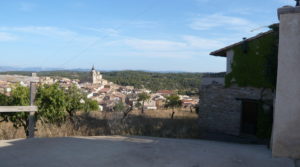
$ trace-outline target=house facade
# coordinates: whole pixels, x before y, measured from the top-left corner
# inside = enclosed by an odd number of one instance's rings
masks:
[[[277,40],[277,33],[276,28],[279,25],[271,25],[271,30],[253,37],[215,51],[210,54],[213,56],[225,57],[227,61],[226,73],[211,74],[203,76],[200,91],[199,114],[199,126],[206,132],[220,133],[238,136],[244,134],[248,134],[263,137],[270,137],[272,128],[272,121],[274,94],[276,75],[277,48],[276,44]]]

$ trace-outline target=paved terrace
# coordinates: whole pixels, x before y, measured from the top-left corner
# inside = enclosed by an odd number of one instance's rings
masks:
[[[57,138],[40,138],[30,139],[4,140],[0,141],[0,166],[7,167],[17,166],[28,167],[36,166],[47,167],[89,167],[93,166],[114,167],[118,166],[127,167],[206,167],[294,167],[294,163],[292,160],[283,158],[271,158],[271,152],[265,146],[259,145],[246,145],[200,140],[190,140],[170,139],[146,137],[134,137],[112,136],[110,137],[79,137]]]

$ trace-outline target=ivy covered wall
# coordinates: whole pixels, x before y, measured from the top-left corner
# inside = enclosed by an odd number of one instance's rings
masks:
[[[233,48],[234,56],[232,66],[232,72],[226,75],[225,81],[226,86],[229,87],[234,84],[237,84],[238,86],[245,87],[247,86],[259,88],[269,88],[274,89],[276,86],[278,47],[278,38],[279,36],[278,25],[271,25],[270,27],[273,31],[272,33],[266,34],[256,39],[250,41],[246,41],[240,45]]]

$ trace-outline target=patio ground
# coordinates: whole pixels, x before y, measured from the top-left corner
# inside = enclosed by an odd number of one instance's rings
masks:
[[[33,166],[54,167],[79,167],[106,166],[115,167],[119,166],[126,167],[151,167],[168,167],[251,167],[294,167],[294,161],[286,158],[272,158],[271,152],[266,146],[260,145],[237,144],[221,142],[201,140],[171,139],[162,138],[126,136],[98,136],[96,137],[82,137],[50,138],[21,139],[13,140],[0,140],[0,166],[7,167],[18,166],[29,167]]]

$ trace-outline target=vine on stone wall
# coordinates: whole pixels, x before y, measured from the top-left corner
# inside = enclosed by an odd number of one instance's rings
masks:
[[[225,80],[225,84],[227,88],[235,84],[241,87],[248,87],[262,88],[262,90],[269,89],[275,90],[276,86],[277,74],[278,52],[279,36],[279,24],[274,24],[268,27],[273,30],[273,32],[262,36],[254,40],[249,41],[234,48],[233,47],[234,55],[232,66],[232,72],[226,75]],[[257,122],[257,137],[267,139],[265,138],[270,138],[272,130],[273,106],[271,105],[272,110],[264,110],[262,106],[268,103],[261,97],[260,102],[260,108],[258,113]]]
[[[268,88],[275,89],[276,85],[277,67],[278,43],[279,29],[277,24],[269,26],[273,31],[273,32],[262,36],[256,39],[247,42],[247,51],[245,51],[245,45],[240,45],[233,48],[234,52],[234,56],[232,66],[232,72],[226,76],[226,86],[228,87],[236,83],[238,86],[245,87],[247,86],[259,88]]]

